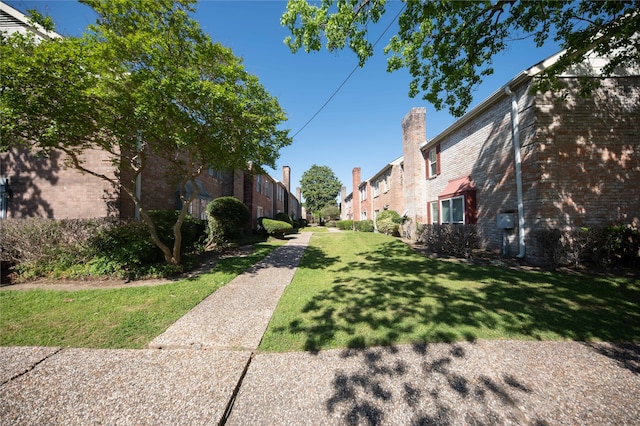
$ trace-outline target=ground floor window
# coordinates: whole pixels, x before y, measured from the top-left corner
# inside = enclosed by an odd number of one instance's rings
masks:
[[[191,203],[189,207],[189,213],[193,218],[203,220],[207,220],[206,213],[206,207],[210,199],[205,199],[195,198]]]
[[[434,201],[430,203],[430,223],[433,224],[439,224],[439,210],[438,201]]]
[[[464,196],[460,196],[452,198],[440,200],[440,210],[441,216],[440,220],[442,224],[443,223],[464,224],[465,222]]]

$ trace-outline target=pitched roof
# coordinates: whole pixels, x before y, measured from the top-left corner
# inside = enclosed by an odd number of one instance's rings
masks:
[[[10,34],[17,32],[25,33],[30,32],[34,34],[41,39],[49,39],[62,37],[61,35],[53,31],[49,31],[36,22],[34,22],[28,17],[21,12],[1,1],[0,2],[0,31]]]

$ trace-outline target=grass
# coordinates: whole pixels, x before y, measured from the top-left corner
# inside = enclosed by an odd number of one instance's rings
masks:
[[[103,290],[69,291],[46,290],[0,291],[0,346],[49,346],[103,348],[142,348],[202,300],[269,253],[285,241],[255,244],[253,253],[246,257],[220,259],[214,270],[195,278],[158,286]]]
[[[494,339],[609,341],[640,341],[640,282],[629,278],[561,274],[469,265],[427,258],[416,253],[397,239],[374,233],[342,232],[314,235],[303,257],[293,281],[286,289],[259,348],[270,351],[318,350],[332,348],[424,342]]]

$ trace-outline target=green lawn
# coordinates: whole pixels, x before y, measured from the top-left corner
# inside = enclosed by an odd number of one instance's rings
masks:
[[[265,351],[317,350],[331,348],[417,342],[500,339],[607,341],[640,341],[640,283],[636,280],[514,270],[505,268],[474,266],[426,258],[416,253],[396,239],[373,233],[341,232],[314,235],[291,285],[287,287],[260,346]]]
[[[144,348],[154,338],[162,333],[173,323],[206,297],[285,242],[285,241],[255,244],[253,253],[246,257],[221,259],[213,271],[195,278],[158,286],[104,290],[68,291],[47,290],[9,291],[0,291],[0,346],[50,346],[104,348]]]

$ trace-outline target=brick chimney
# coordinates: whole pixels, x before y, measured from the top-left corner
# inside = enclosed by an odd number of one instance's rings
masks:
[[[404,205],[407,212],[407,217],[415,222],[424,224],[427,220],[426,199],[426,189],[425,160],[419,147],[426,141],[426,108],[422,107],[417,107],[411,109],[402,121],[402,132],[404,168]],[[410,229],[416,229],[413,225]]]
[[[353,217],[354,221],[360,221],[360,195],[359,188],[361,181],[361,167],[357,167],[352,170],[352,186],[353,190],[352,197],[352,201]]]
[[[288,166],[283,166],[283,184],[284,184],[287,191],[288,192],[290,193],[290,167]]]

